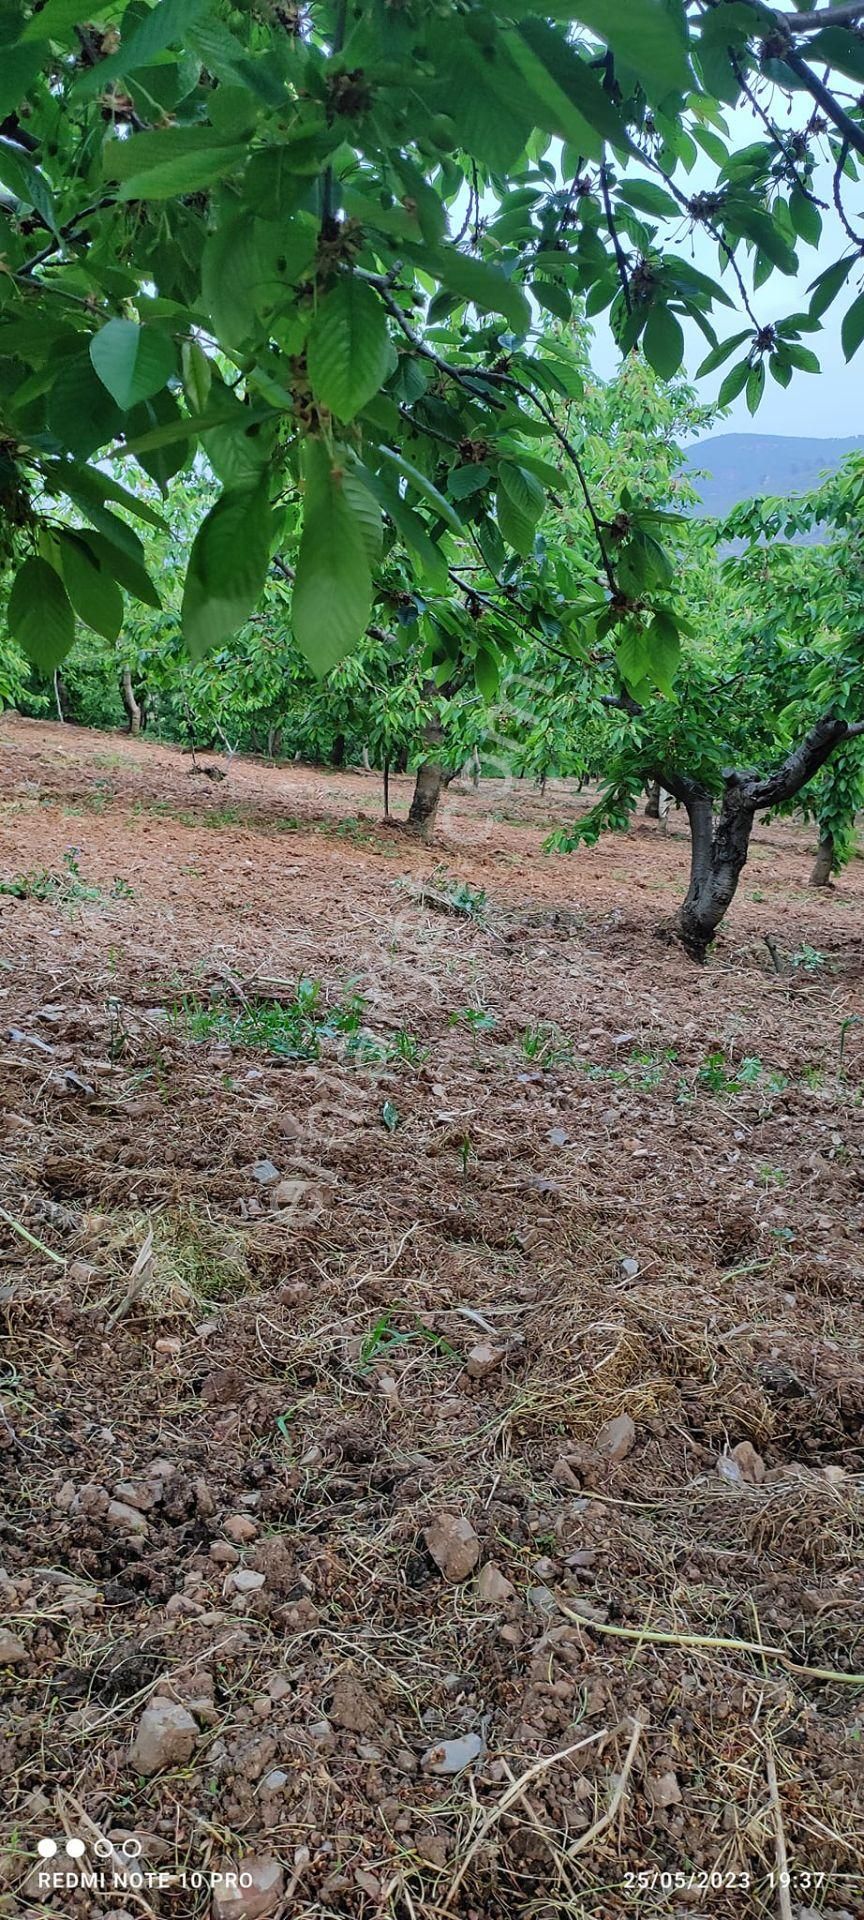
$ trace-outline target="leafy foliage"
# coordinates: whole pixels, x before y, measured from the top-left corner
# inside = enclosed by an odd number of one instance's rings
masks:
[[[380,616],[389,621],[394,571],[418,602],[435,595],[424,639],[427,672],[442,684],[469,672],[488,701],[522,648],[518,621],[476,644],[474,567],[482,563],[490,590],[529,594],[535,623],[558,626],[567,596],[611,644],[628,688],[673,688],[682,640],[663,526],[621,493],[605,524],[588,508],[589,535],[564,586],[538,569],[548,494],[586,502],[584,368],[564,329],[575,310],[607,314],[624,355],[638,345],[661,380],[676,375],[695,328],[704,341],[703,375],[724,367],[722,401],[742,391],[755,411],[769,376],[782,384],[819,366],[809,340],[836,300],[844,303],[843,344],[849,358],[862,342],[861,241],[846,204],[863,152],[861,35],[852,27],[739,0],[705,8],[696,0],[571,0],[537,16],[520,4],[363,0],[240,9],[222,0],[100,0],[85,14],[69,0],[2,10],[0,373],[4,418],[0,479],[6,527],[2,557],[18,569],[9,604],[17,643],[44,669],[69,652],[78,618],[108,636],[129,600],[155,604],[141,540],[139,472],[156,482],[174,518],[179,478],[211,469],[223,492],[185,549],[184,634],[193,653],[220,646],[260,601],[274,554],[297,576],[289,623],[316,673],[331,671]],[[839,258],[819,267],[809,308],[764,321],[756,310],[762,284],[792,275],[822,233],[816,173],[830,165],[846,238]],[[687,230],[705,233],[717,245],[717,273],[702,272],[680,247]],[[752,109],[755,138],[740,145],[734,109]],[[57,526],[75,527],[86,546],[58,542]],[[122,464],[123,479],[103,475],[106,456]],[[46,620],[33,617],[37,585]]]

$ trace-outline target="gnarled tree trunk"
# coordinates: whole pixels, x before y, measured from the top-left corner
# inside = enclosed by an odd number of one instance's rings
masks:
[[[809,885],[814,888],[826,887],[830,884],[834,868],[835,848],[833,836],[830,832],[825,832],[820,839],[813,865],[809,878]]]
[[[724,774],[724,793],[719,812],[715,818],[712,795],[701,783],[663,768],[658,775],[661,783],[686,807],[691,831],[690,881],[685,899],[669,928],[696,962],[704,961],[720,924],[731,903],[747,858],[756,811],[778,806],[798,794],[841,742],[864,731],[864,722],[850,727],[846,721],[829,714],[823,715],[775,772],[764,777],[754,771],[729,771]]]

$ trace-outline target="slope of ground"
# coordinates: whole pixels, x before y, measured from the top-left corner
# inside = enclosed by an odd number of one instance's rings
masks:
[[[760,831],[724,939],[703,971],[653,937],[684,885],[686,840],[646,822],[568,858],[543,856],[542,837],[583,799],[494,783],[449,792],[434,849],[381,822],[376,779],[234,762],[226,783],[195,778],[176,750],[5,718],[0,735],[0,1229],[2,1564],[3,1917],[178,1920],[392,1916],[392,1920],[619,1920],[619,1916],[861,1915],[864,1832],[861,1809],[862,1255],[862,866],[823,896],[807,891],[808,838],[792,826]],[[54,1888],[55,1868],[80,1878],[63,1836],[82,1841],[91,1884]],[[236,1901],[219,1873],[249,1879]]]

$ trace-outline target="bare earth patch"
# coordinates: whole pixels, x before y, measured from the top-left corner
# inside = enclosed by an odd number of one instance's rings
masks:
[[[225,783],[195,778],[176,750],[5,718],[1,731],[0,996],[0,1144],[3,1772],[2,1915],[237,1920],[263,1916],[491,1920],[864,1913],[862,1578],[862,866],[822,897],[807,890],[810,842],[798,827],[762,827],[716,956],[702,971],[653,937],[685,886],[686,838],[645,824],[568,858],[542,856],[542,838],[587,797],[492,784],[450,789],[433,849],[382,823],[375,778],[235,762]],[[105,1884],[50,1890],[64,1835],[80,1836]],[[144,1884],[123,1888],[123,1862],[136,1847]],[[403,819],[411,783],[393,782]]]

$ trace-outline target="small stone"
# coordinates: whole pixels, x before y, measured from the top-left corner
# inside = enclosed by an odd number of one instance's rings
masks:
[[[264,1775],[261,1782],[261,1788],[269,1792],[278,1792],[287,1784],[289,1776],[285,1771],[275,1768]]]
[[[496,1605],[505,1605],[517,1599],[516,1588],[494,1563],[488,1561],[478,1573],[475,1584],[475,1592],[478,1600],[485,1604]]]
[[[725,1453],[717,1458],[716,1470],[719,1477],[728,1483],[739,1486],[743,1484],[743,1474],[739,1463],[729,1454]]]
[[[223,1530],[227,1537],[237,1544],[248,1544],[256,1538],[259,1530],[257,1524],[246,1515],[238,1514],[229,1517],[224,1524]]]
[[[614,1464],[622,1462],[632,1449],[636,1436],[635,1424],[629,1414],[624,1413],[604,1423],[594,1441],[595,1448]]]
[[[681,1803],[682,1797],[676,1774],[670,1769],[661,1775],[648,1778],[647,1791],[655,1807],[662,1809]]]
[[[752,1485],[762,1485],[766,1472],[764,1460],[755,1450],[751,1443],[745,1440],[738,1443],[732,1448],[730,1457],[737,1463],[744,1481]]]
[[[226,1541],[218,1540],[211,1544],[209,1551],[209,1558],[216,1564],[231,1568],[239,1564],[240,1556],[236,1548]]]
[[[557,1602],[554,1594],[546,1585],[535,1585],[528,1589],[527,1600],[532,1609],[543,1614],[551,1614],[557,1611]]]
[[[212,1920],[261,1920],[275,1911],[282,1901],[284,1890],[284,1874],[279,1862],[272,1856],[246,1855],[238,1861],[235,1868],[228,1860],[221,1865],[220,1876],[225,1885],[217,1885],[213,1893]]]
[[[629,1281],[636,1279],[640,1272],[640,1265],[638,1260],[631,1256],[625,1256],[618,1262],[618,1272],[622,1279]]]
[[[186,1708],[171,1700],[157,1697],[150,1702],[141,1717],[130,1752],[130,1762],[139,1774],[150,1776],[167,1768],[184,1764],[191,1756],[198,1734],[197,1724]]]
[[[335,1685],[329,1718],[337,1725],[349,1731],[360,1733],[371,1733],[379,1728],[381,1719],[380,1709],[374,1697],[354,1673],[348,1672],[339,1677]]]
[[[553,1467],[551,1477],[556,1484],[569,1490],[581,1491],[581,1481],[567,1460],[562,1455],[556,1461]]]
[[[228,1576],[226,1584],[229,1589],[241,1594],[248,1594],[259,1590],[265,1585],[265,1574],[250,1569],[239,1568]]]
[[[28,1656],[27,1648],[22,1640],[10,1631],[0,1630],[0,1666],[16,1664],[27,1660]]]
[[[123,1531],[145,1537],[149,1531],[148,1524],[144,1516],[137,1508],[118,1500],[111,1500],[108,1505],[106,1513],[106,1523],[119,1531]]]
[[[480,1555],[480,1542],[470,1522],[465,1516],[445,1511],[437,1513],[424,1533],[425,1543],[436,1565],[447,1580],[458,1583],[468,1578],[476,1566]]]
[[[121,1482],[116,1485],[113,1491],[114,1499],[142,1512],[148,1511],[155,1505],[160,1491],[151,1484],[140,1482]]]
[[[279,1181],[280,1177],[279,1171],[270,1159],[265,1158],[254,1163],[252,1170],[253,1176],[260,1185],[269,1185]]]
[[[415,1850],[419,1857],[433,1867],[443,1869],[446,1865],[449,1857],[451,1844],[447,1835],[442,1833],[418,1836],[415,1842]]]
[[[462,1737],[438,1742],[423,1755],[421,1766],[425,1772],[440,1775],[452,1775],[460,1772],[483,1756],[486,1751],[486,1743],[482,1735],[474,1733]]]
[[[522,1629],[516,1624],[507,1624],[499,1630],[499,1638],[506,1645],[514,1649],[520,1647],[522,1642]]]
[[[503,1356],[500,1350],[496,1349],[487,1342],[479,1342],[470,1348],[466,1361],[466,1371],[471,1378],[478,1379],[484,1378],[498,1367]]]

